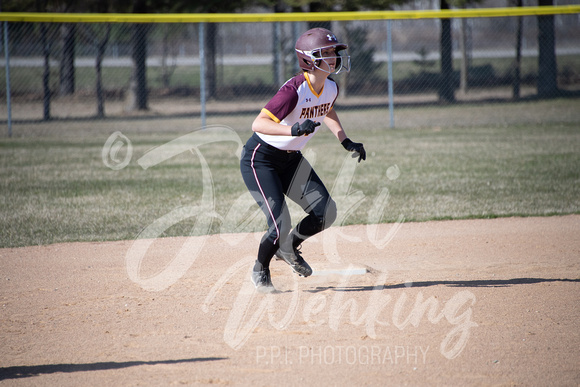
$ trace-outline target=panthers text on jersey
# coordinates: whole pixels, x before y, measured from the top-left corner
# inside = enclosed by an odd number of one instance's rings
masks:
[[[262,110],[275,122],[290,126],[297,122],[301,123],[308,119],[317,122],[322,122],[333,107],[339,92],[338,86],[334,80],[327,78],[321,92],[318,94],[314,91],[308,77],[308,73],[304,72],[295,76],[286,82],[266,105]],[[259,137],[267,143],[281,150],[301,150],[312,137],[312,135],[306,136],[287,136],[269,135],[257,133]],[[314,133],[320,128],[318,126]]]

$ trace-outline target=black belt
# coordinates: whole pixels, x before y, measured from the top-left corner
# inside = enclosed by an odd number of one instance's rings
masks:
[[[290,154],[296,153],[300,153],[300,150],[282,150],[271,145],[267,143],[262,139],[255,133],[254,132],[253,136],[256,140],[257,141],[261,144],[272,150],[289,153]]]

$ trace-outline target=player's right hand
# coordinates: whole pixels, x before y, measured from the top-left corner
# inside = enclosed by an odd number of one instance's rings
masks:
[[[302,123],[300,124],[297,122],[292,126],[291,131],[292,136],[297,136],[308,135],[314,132],[316,127],[320,125],[322,123],[318,122],[315,122],[309,119],[307,119]]]

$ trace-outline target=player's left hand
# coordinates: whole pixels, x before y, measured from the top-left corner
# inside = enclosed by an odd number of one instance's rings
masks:
[[[353,157],[356,157],[356,153],[358,153],[359,158],[358,160],[359,164],[361,160],[366,160],[366,152],[362,143],[357,143],[353,142],[348,138],[346,138],[341,144],[346,150],[351,152],[355,152],[355,156]]]

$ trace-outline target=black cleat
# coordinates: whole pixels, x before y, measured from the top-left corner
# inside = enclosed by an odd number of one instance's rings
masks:
[[[292,252],[285,252],[280,249],[275,253],[276,257],[285,261],[295,272],[301,276],[306,277],[310,276],[312,273],[312,269],[308,264],[302,257],[299,250],[295,247]]]
[[[257,291],[264,293],[274,293],[276,290],[271,282],[271,278],[269,269],[265,269],[260,271],[252,271],[251,278],[252,283],[255,285]]]

